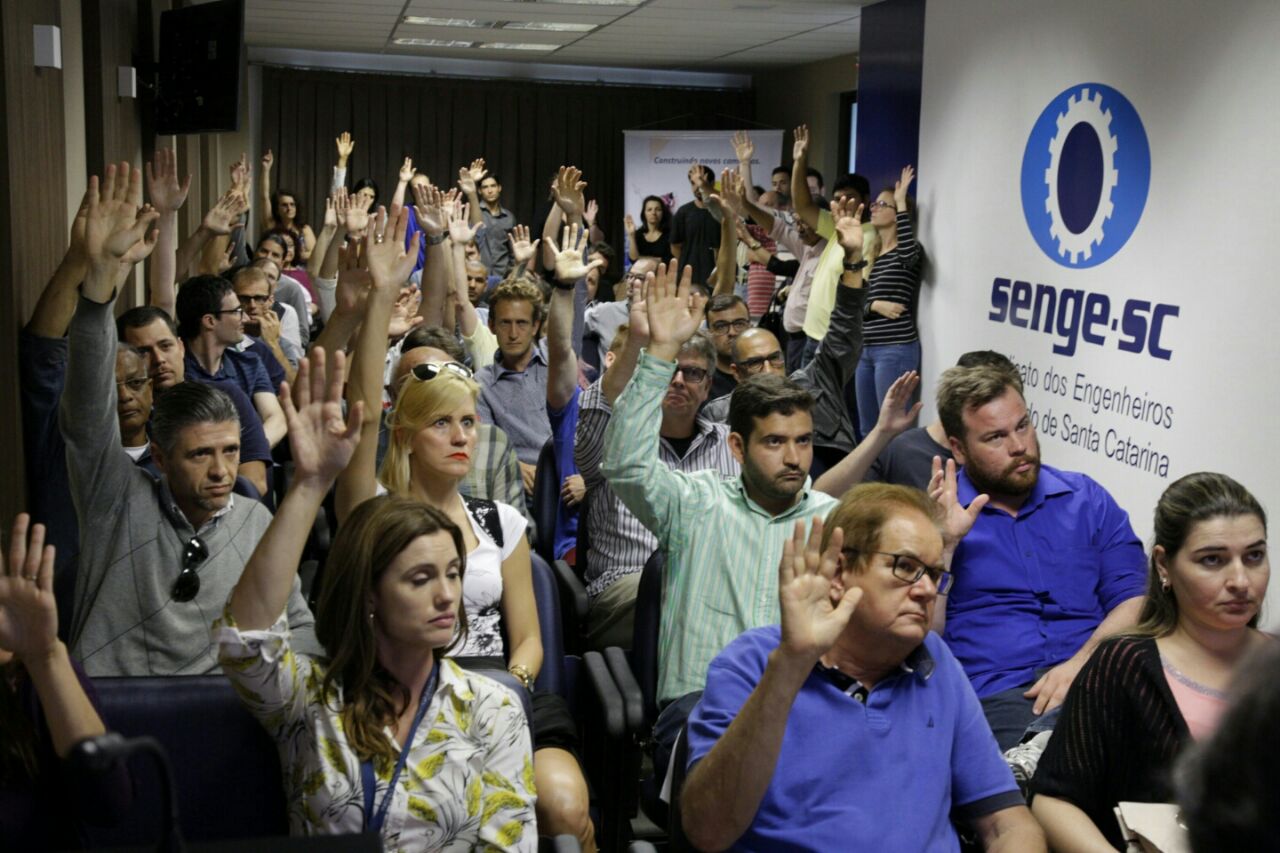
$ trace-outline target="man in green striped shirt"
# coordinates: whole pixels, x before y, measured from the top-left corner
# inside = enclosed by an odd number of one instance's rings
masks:
[[[785,541],[792,535],[796,521],[826,515],[837,500],[812,489],[807,476],[812,458],[812,398],[806,390],[777,375],[754,376],[736,389],[730,411],[730,448],[743,466],[740,479],[727,479],[713,471],[686,473],[671,470],[658,459],[661,402],[673,384],[680,347],[702,323],[703,298],[691,292],[688,274],[677,289],[673,270],[660,270],[646,297],[650,341],[616,407],[606,434],[602,470],[618,497],[656,536],[666,558],[661,626],[658,701],[663,710],[654,731],[660,745],[655,761],[664,768],[662,746],[670,746],[703,687],[709,662],[745,629],[779,622],[776,569]]]

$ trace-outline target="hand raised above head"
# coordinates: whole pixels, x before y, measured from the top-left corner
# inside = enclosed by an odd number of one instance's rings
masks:
[[[157,147],[151,162],[146,164],[147,192],[151,203],[159,213],[164,214],[175,212],[180,209],[185,202],[190,188],[191,177],[189,173],[181,183],[178,178],[176,151],[170,148]]]
[[[646,310],[650,340],[649,352],[656,357],[674,360],[684,342],[690,339],[702,323],[706,298],[692,289],[692,268],[686,266],[678,282],[676,274],[678,264],[673,260],[670,264],[660,264],[651,282],[647,280]]]
[[[731,138],[731,142],[736,156],[740,163],[750,163],[754,153],[754,144],[746,132],[741,130],[735,132]]]
[[[583,263],[583,256],[588,244],[586,231],[580,226],[564,225],[562,237],[563,249],[549,238],[549,246],[555,254],[555,278],[564,283],[573,283],[587,275],[589,271],[601,267],[604,262],[598,259],[589,263]]]
[[[339,159],[344,165],[354,149],[354,141],[348,131],[343,131],[335,141]]]
[[[151,226],[160,214],[149,208],[141,208],[141,172],[131,169],[127,163],[109,165],[101,185],[96,175],[90,179],[85,234],[85,250],[95,287],[91,288],[99,299],[118,288],[133,265],[148,256],[154,248],[158,234]]]
[[[380,207],[376,218],[367,232],[365,242],[365,257],[376,288],[380,290],[394,288],[399,289],[408,279],[417,261],[420,234],[415,234],[407,250],[405,244],[409,212],[398,205],[393,205],[389,216],[385,208]]]
[[[809,144],[809,130],[806,124],[796,127],[793,133],[793,160],[800,159],[807,155]]]
[[[292,395],[286,383],[282,385],[280,397],[288,428],[289,442],[295,468],[294,481],[310,483],[326,490],[347,465],[360,439],[364,402],[356,401],[344,422],[342,407],[342,395],[346,372],[345,352],[337,351],[331,359],[330,369],[326,372],[326,354],[322,347],[314,347],[306,358],[300,360],[295,381],[296,389]],[[296,408],[293,398],[296,394]]]
[[[854,255],[861,256],[863,244],[863,235],[861,222],[864,206],[852,199],[836,199],[831,206],[831,213],[834,219],[834,224],[841,247],[845,249],[847,256]]]
[[[778,581],[782,637],[779,650],[805,666],[811,666],[833,646],[847,625],[862,596],[862,589],[850,585],[838,600],[833,601],[833,582],[842,566],[843,531],[839,528],[833,530],[825,551],[821,549],[824,522],[815,516],[806,542],[803,521],[796,521],[792,538],[784,542]]]
[[[581,180],[582,172],[573,166],[562,166],[558,171],[556,178],[552,186],[553,195],[556,202],[566,217],[570,217],[583,214],[585,207],[583,192],[588,183]]]
[[[535,257],[537,249],[541,241],[540,239],[530,241],[530,232],[528,227],[524,225],[517,225],[507,235],[512,247],[513,260],[516,266],[526,264]]]
[[[469,204],[463,203],[448,212],[449,236],[455,245],[464,245],[473,243],[481,223],[471,224],[469,220]]]

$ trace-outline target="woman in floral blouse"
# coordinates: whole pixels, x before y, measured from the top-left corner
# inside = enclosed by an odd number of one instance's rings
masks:
[[[445,651],[466,634],[461,589],[466,554],[461,531],[442,513],[417,501],[387,496],[368,501],[354,510],[335,538],[317,607],[316,632],[330,656],[323,660],[292,652],[285,610],[306,538],[326,492],[349,460],[359,438],[361,411],[357,405],[344,424],[341,408],[343,354],[337,354],[326,384],[322,349],[300,363],[296,410],[286,392],[282,396],[296,471],[290,490],[251,558],[214,632],[223,666],[244,702],[279,744],[293,834],[379,833],[387,850],[536,850],[535,800],[530,737],[519,700],[503,686],[443,659]]]

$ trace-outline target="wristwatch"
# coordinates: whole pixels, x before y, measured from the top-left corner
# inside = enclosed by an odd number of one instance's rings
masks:
[[[528,692],[532,693],[534,689],[534,680],[527,666],[520,664],[515,664],[508,667],[508,672],[523,684],[523,685]]]
[[[434,235],[426,234],[426,245],[433,246],[441,244],[448,236],[448,232],[441,232],[440,234]]]
[[[868,262],[865,258],[854,263],[844,262],[843,267],[844,271],[855,272],[861,270],[867,266]]]

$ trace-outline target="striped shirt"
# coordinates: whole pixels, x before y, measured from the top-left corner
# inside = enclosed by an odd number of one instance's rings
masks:
[[[864,346],[910,343],[918,339],[915,317],[920,281],[920,254],[909,215],[906,211],[899,211],[896,218],[897,246],[877,258],[868,280],[864,318]],[[896,319],[890,319],[870,310],[871,304],[878,299],[904,305],[908,309]]]
[[[796,521],[825,515],[837,504],[835,498],[813,491],[808,480],[795,505],[774,517],[746,495],[742,477],[728,478],[717,471],[680,472],[670,470],[660,462],[658,434],[661,401],[674,373],[675,363],[653,358],[643,353],[632,378],[615,404],[615,413],[605,433],[605,450],[601,469],[621,501],[655,536],[666,555],[659,646],[659,701],[671,700],[704,687],[709,662],[744,630],[781,622],[777,585],[777,564]]]
[[[581,395],[574,458],[591,496],[587,522],[591,534],[586,576],[588,595],[594,598],[623,576],[640,572],[648,558],[658,547],[657,538],[627,509],[599,470],[605,444],[605,433],[611,418],[611,408],[598,380]],[[695,423],[695,436],[682,459],[666,439],[659,438],[658,457],[669,469],[686,472],[712,470],[732,479],[738,476],[740,468],[727,443],[728,426],[700,414]]]

